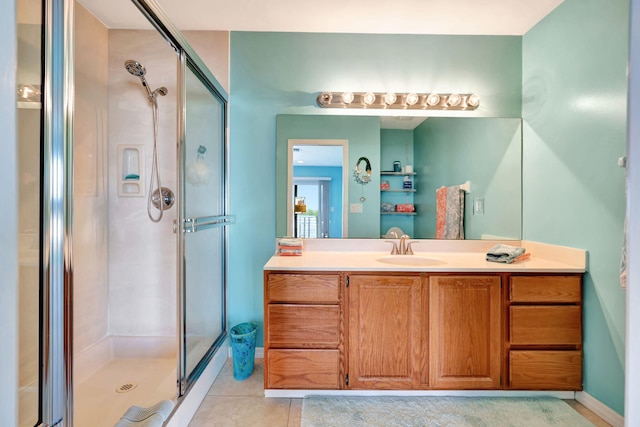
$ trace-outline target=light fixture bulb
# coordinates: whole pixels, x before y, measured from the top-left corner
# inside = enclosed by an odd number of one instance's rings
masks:
[[[375,94],[371,92],[366,92],[362,97],[362,102],[363,102],[365,106],[369,106],[373,104],[375,102],[376,96]]]
[[[415,93],[408,93],[405,99],[406,104],[410,106],[415,105],[418,101],[419,98],[417,94]]]
[[[396,94],[392,92],[389,92],[384,95],[384,102],[388,105],[394,104],[395,103],[397,98]]]
[[[330,104],[332,100],[332,93],[330,92],[323,92],[318,96],[317,101],[317,103],[321,106],[326,106]]]
[[[354,96],[353,92],[346,91],[348,92],[343,92],[341,96],[342,102],[345,104],[351,104],[353,101],[354,100]]]
[[[462,99],[460,95],[458,94],[450,94],[448,97],[447,101],[447,105],[453,107],[457,106],[461,103]]]
[[[479,106],[480,102],[479,97],[475,94],[471,94],[467,99],[467,105],[474,108]]]
[[[432,94],[429,94],[426,100],[427,105],[432,107],[438,105],[440,102],[440,97],[439,95],[435,93],[430,93]]]

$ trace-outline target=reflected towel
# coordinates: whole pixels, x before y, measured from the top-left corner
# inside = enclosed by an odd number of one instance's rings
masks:
[[[523,258],[518,258],[525,254],[525,248],[506,245],[501,244],[497,244],[488,251],[486,255],[486,261],[505,263],[510,263]],[[529,257],[525,257],[525,259]]]
[[[458,185],[447,187],[442,187],[436,190],[436,239],[464,239],[464,191]]]

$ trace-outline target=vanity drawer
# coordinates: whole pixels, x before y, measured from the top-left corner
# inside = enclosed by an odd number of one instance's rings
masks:
[[[284,347],[307,348],[317,347],[324,348],[337,348],[339,343],[340,308],[336,305],[312,305],[290,304],[271,304],[267,305],[268,326],[267,337],[270,347]]]
[[[547,351],[511,350],[509,354],[509,385],[511,389],[546,390],[582,390],[582,351]]]
[[[268,352],[268,360],[266,388],[314,389],[340,389],[339,372],[339,350],[311,350],[273,349]]]
[[[510,302],[515,303],[580,303],[581,299],[581,280],[580,276],[515,276],[510,278]]]
[[[510,306],[510,342],[511,346],[518,345],[581,345],[582,341],[581,320],[581,306]]]
[[[268,275],[266,291],[266,298],[268,302],[289,302],[312,303],[328,303],[337,304],[340,299],[340,274],[298,274],[274,273]]]

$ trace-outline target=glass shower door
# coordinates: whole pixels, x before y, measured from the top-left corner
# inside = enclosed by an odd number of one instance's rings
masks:
[[[226,225],[229,220],[226,216],[225,177],[226,173],[225,124],[226,103],[222,97],[199,78],[196,69],[185,60],[184,85],[185,107],[184,112],[184,136],[180,151],[183,168],[181,225],[180,236],[182,258],[181,262],[183,324],[182,339],[183,350],[181,392],[185,391],[205,366],[213,353],[223,341],[226,335],[225,294],[226,266]]]
[[[40,220],[40,184],[42,100],[41,91],[42,78],[41,74],[42,64],[42,11],[35,8],[29,10],[24,1],[18,1],[19,11],[17,28],[18,44],[18,59],[17,78],[18,82],[17,111],[18,140],[17,144],[19,184],[18,191],[18,223],[19,241],[18,258],[19,302],[18,306],[19,346],[18,396],[19,402],[18,426],[23,427],[31,427],[37,424],[39,417],[39,383],[40,325],[39,321],[40,271],[40,259],[39,244],[41,237],[39,228]]]

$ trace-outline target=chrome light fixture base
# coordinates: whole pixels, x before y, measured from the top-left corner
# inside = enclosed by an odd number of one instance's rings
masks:
[[[404,93],[382,92],[378,93],[372,92],[338,92],[324,91],[317,96],[317,105],[322,108],[341,108],[419,110],[476,110],[480,104],[479,98],[476,94],[470,93],[465,94],[455,93]]]

